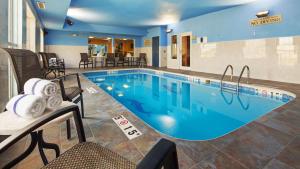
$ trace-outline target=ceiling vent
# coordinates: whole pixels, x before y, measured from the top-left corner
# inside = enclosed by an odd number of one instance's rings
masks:
[[[46,2],[43,2],[37,1],[37,5],[39,9],[45,9],[46,8],[45,3]]]

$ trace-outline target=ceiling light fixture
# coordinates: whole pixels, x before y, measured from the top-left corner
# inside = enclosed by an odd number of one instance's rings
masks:
[[[127,40],[125,37],[123,40]]]
[[[79,35],[75,33],[72,34],[73,37],[77,37]]]
[[[75,23],[70,19],[66,19],[65,22],[70,26],[71,26]]]
[[[265,10],[265,11],[258,12],[256,15],[258,18],[267,17],[269,14],[269,10]]]
[[[89,36],[90,39],[96,38],[93,36]]]
[[[46,2],[42,2],[38,1],[36,2],[39,9],[45,9],[46,8],[45,3]]]

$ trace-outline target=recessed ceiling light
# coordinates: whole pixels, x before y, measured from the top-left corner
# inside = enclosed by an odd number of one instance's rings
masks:
[[[90,39],[96,38],[93,36],[89,36]]]
[[[46,2],[42,2],[38,1],[36,2],[39,9],[45,9],[46,8],[45,3]]]

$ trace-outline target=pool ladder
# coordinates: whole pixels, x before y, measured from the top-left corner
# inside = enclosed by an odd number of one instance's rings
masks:
[[[250,75],[250,69],[248,65],[245,65],[242,70],[238,79],[238,81],[236,87],[237,88],[232,88],[224,86],[223,82],[227,72],[229,68],[231,69],[230,80],[232,83],[233,81],[233,66],[231,65],[227,65],[227,66],[222,76],[221,81],[221,85],[220,83],[221,90],[222,90],[226,89],[224,90],[235,91],[237,93],[239,93],[240,83],[241,80],[245,70],[247,70],[247,84],[249,83]]]

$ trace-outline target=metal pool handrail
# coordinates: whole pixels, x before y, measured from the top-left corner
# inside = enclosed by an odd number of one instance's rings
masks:
[[[243,74],[244,74],[245,69],[247,69],[247,79],[246,83],[248,84],[249,83],[250,73],[250,69],[248,65],[245,65],[242,70],[239,77],[237,84],[237,90],[236,88],[237,92],[239,92],[239,88],[241,79]]]
[[[227,65],[227,66],[222,76],[221,81],[221,91],[223,88],[223,81],[226,74],[229,68],[231,69],[231,73],[230,80],[233,81],[233,66],[231,65]]]

